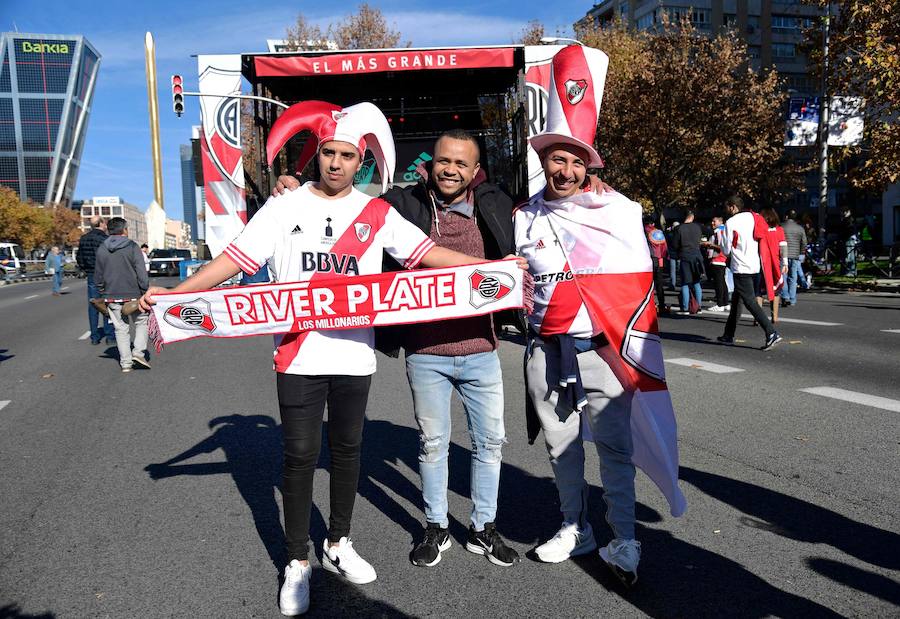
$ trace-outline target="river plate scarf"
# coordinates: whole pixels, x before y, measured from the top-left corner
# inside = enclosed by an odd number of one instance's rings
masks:
[[[610,191],[601,194],[586,192],[559,201],[545,202],[539,197],[542,216],[547,217],[564,251],[578,291],[589,313],[595,332],[604,334],[611,345],[596,350],[610,366],[624,388],[633,394],[631,420],[633,443],[633,462],[653,480],[667,498],[672,516],[680,516],[686,511],[686,501],[678,485],[678,455],[676,419],[666,382],[661,343],[653,297],[652,261],[643,227],[641,206],[616,192]]]
[[[164,344],[201,337],[233,338],[259,335],[361,328],[445,320],[486,314],[508,309],[523,308],[530,312],[533,305],[533,280],[510,259],[456,267],[395,272],[370,275],[337,277],[313,281],[250,285],[192,292],[156,294],[149,329],[151,341],[159,353]]]

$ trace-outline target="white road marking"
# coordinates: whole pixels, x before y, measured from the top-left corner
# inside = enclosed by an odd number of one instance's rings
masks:
[[[836,388],[823,386],[800,389],[799,391],[821,396],[860,404],[894,412],[900,412],[900,401],[873,395]]]
[[[62,291],[64,291],[69,289],[69,286],[64,286],[59,289]]]
[[[0,400],[0,410],[1,410],[7,406],[12,401],[6,400]]]
[[[90,331],[87,331],[79,337],[78,340],[84,340],[89,338],[91,333]]]
[[[35,298],[39,296],[38,294],[33,294],[35,295],[30,295],[25,297],[24,299],[27,300]]]
[[[687,358],[676,358],[674,359],[665,359],[666,362],[678,365],[706,371],[713,373],[720,374],[740,372],[744,371],[743,369]]]
[[[900,333],[900,329],[884,329],[886,330],[882,330],[882,332],[895,333]]]
[[[843,326],[844,323],[840,323],[820,321],[779,317],[779,322],[802,324],[821,326]],[[741,318],[751,320],[753,320],[753,316],[748,314],[742,314]]]

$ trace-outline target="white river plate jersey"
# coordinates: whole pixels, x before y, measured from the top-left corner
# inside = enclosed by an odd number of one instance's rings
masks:
[[[415,268],[434,244],[422,231],[406,220],[384,200],[367,195],[354,188],[348,196],[333,200],[318,197],[310,191],[311,183],[271,199],[253,216],[239,236],[223,252],[246,273],[253,274],[266,262],[274,280],[280,282],[308,281],[347,276],[376,274],[382,272],[382,251],[386,252],[407,268]],[[334,331],[294,333],[275,336],[274,366],[277,372],[306,375],[370,375],[376,371],[373,328],[360,328]]]

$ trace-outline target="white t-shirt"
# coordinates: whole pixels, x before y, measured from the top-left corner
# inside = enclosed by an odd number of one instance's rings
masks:
[[[589,338],[594,335],[589,313],[579,293],[569,264],[542,206],[543,198],[536,198],[517,210],[514,215],[515,229],[515,242],[517,254],[526,258],[535,283],[534,310],[528,317],[532,329],[542,335],[568,334],[578,338]]]
[[[348,196],[332,201],[311,193],[311,182],[295,190],[272,198],[253,216],[240,234],[223,252],[246,273],[253,274],[266,262],[275,281],[292,282],[381,273],[383,250],[407,268],[414,268],[435,244],[420,229],[406,220],[384,200],[366,195],[354,188]],[[353,329],[276,335],[275,368],[278,372],[303,375],[370,375],[376,371],[373,328]]]
[[[726,236],[725,253],[731,256],[730,269],[737,274],[755,274],[760,272],[759,244],[754,238],[755,219],[752,212],[747,211],[736,214],[726,221]]]

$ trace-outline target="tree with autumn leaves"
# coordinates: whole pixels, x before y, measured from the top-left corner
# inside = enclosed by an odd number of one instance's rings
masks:
[[[610,59],[597,135],[599,150],[605,162],[604,180],[644,205],[645,209],[659,211],[673,207],[712,208],[734,193],[765,203],[774,202],[801,184],[799,170],[785,157],[783,144],[784,128],[784,95],[774,72],[759,74],[749,67],[746,46],[733,31],[711,37],[698,35],[687,22],[664,23],[659,33],[635,32],[620,25],[601,29],[590,25],[576,25],[576,36],[585,44],[605,51]]]
[[[858,165],[848,167],[847,178],[857,187],[880,192],[890,183],[900,182],[900,0],[833,0],[831,4],[828,85],[828,94],[863,97],[866,101],[863,109],[865,128],[863,141],[860,145],[830,149],[830,155],[835,165],[845,161],[859,161]],[[807,31],[807,45],[812,67],[821,77],[822,69],[822,29],[818,26]],[[824,13],[827,9],[826,0],[815,0]]]
[[[55,205],[44,207],[36,205],[29,201],[22,201],[14,190],[0,186],[0,241],[15,242],[28,251],[36,247],[54,245],[62,247],[76,245],[81,233],[79,229],[80,219],[79,213],[60,205]]]

